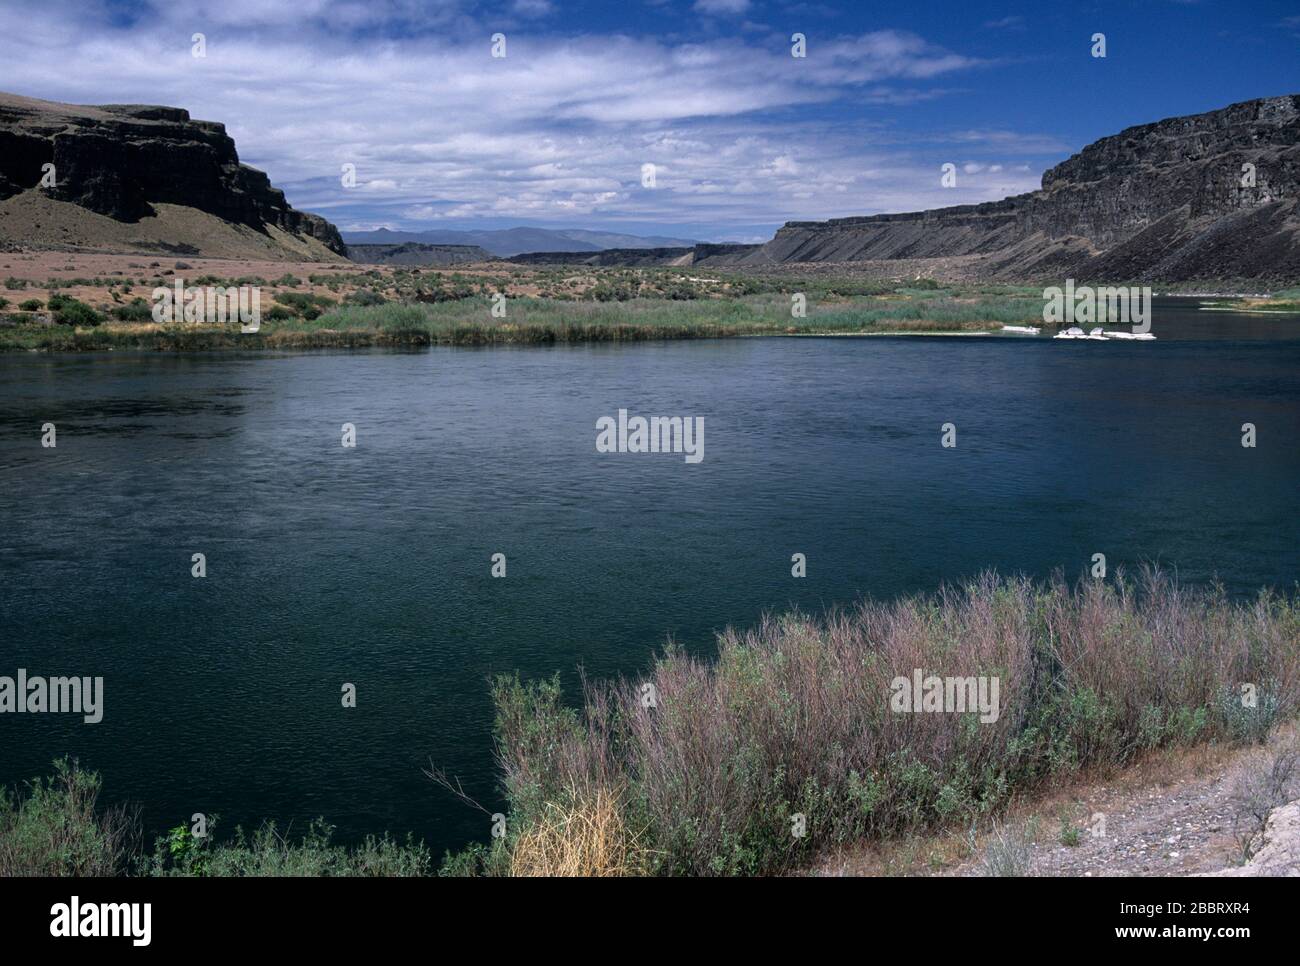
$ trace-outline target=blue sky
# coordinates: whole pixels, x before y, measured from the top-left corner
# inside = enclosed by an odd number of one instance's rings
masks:
[[[626,0],[616,3],[516,0],[500,3],[399,0],[234,0],[209,4],[177,0],[50,0],[0,4],[0,90],[77,103],[162,102],[226,124],[246,162],[264,169],[297,207],[321,213],[343,228],[577,227],[712,239],[763,240],[783,222],[986,201],[1037,187],[1042,171],[1090,141],[1130,125],[1267,95],[1300,92],[1300,4],[1157,0],[1122,3],[785,3],[754,0]],[[941,187],[940,168],[947,161],[958,166],[957,186]],[[790,35],[807,36],[807,58],[790,57]],[[1090,57],[1091,35],[1106,34],[1107,58]],[[491,34],[506,34],[506,58],[491,58]],[[193,33],[206,37],[206,57],[192,57]],[[344,164],[356,165],[356,186],[341,184]],[[655,187],[641,184],[645,163],[655,164]]]

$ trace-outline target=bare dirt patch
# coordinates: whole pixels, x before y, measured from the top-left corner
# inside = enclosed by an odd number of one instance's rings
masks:
[[[1257,784],[1270,761],[1296,739],[1294,728],[1281,729],[1264,749],[1206,746],[1182,752],[1156,754],[1115,776],[1083,780],[1075,786],[1021,802],[999,821],[998,828],[959,829],[892,842],[863,845],[826,856],[809,871],[815,875],[915,875],[976,876],[989,874],[987,863],[990,849],[1006,848],[997,833],[1014,840],[1016,874],[1035,876],[1185,876],[1216,873],[1243,863],[1242,837],[1249,834],[1250,817],[1243,815],[1242,791]]]

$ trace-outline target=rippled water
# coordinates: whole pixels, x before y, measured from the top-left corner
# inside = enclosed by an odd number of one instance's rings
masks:
[[[1300,318],[1237,317],[1167,300],[1156,305],[1154,344],[973,337],[748,339],[613,346],[332,353],[0,355],[0,673],[104,675],[105,720],[91,727],[72,715],[0,715],[0,783],[34,776],[64,752],[105,773],[108,799],[140,802],[150,831],[181,823],[195,811],[220,814],[223,826],[327,817],[347,840],[381,829],[412,830],[438,849],[487,837],[487,819],[438,791],[421,772],[432,757],[486,804],[495,805],[487,679],[501,671],[561,675],[573,692],[579,664],[596,677],[641,669],[669,636],[707,654],[715,630],[793,605],[807,609],[920,590],[991,567],[1039,576],[1081,573],[1097,551],[1114,567],[1156,559],[1191,582],[1220,578],[1235,595],[1300,581]],[[674,455],[597,455],[594,422],[617,412],[705,417],[705,460],[695,466]],[[58,448],[40,448],[41,423],[57,423]],[[808,554],[807,579],[789,576],[793,552]],[[340,707],[341,683],[357,684],[358,708]],[[490,578],[490,556],[507,554],[508,577]],[[192,553],[206,553],[208,578],[190,577]],[[942,423],[957,424],[957,448],[940,447]],[[1240,446],[1242,422],[1257,425],[1258,447]],[[343,422],[356,424],[356,449],[339,445]]]

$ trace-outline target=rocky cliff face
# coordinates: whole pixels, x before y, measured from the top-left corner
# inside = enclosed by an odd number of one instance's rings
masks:
[[[166,204],[192,208],[263,233],[270,225],[292,235],[315,239],[330,251],[341,254],[347,251],[336,228],[322,217],[294,210],[264,173],[240,163],[233,141],[220,123],[192,120],[186,110],[168,107],[125,105],[77,106],[0,94],[0,201],[27,191],[36,191],[49,198],[70,203],[120,222],[136,222],[155,214],[155,205]],[[41,186],[45,164],[53,164],[54,186]]]
[[[1300,270],[1300,94],[1242,102],[1216,111],[1133,127],[1094,143],[1044,174],[1041,190],[986,204],[828,221],[788,223],[748,261],[769,263],[978,256],[992,274],[1015,278],[1058,274],[1167,281],[1201,278],[1295,278]]]

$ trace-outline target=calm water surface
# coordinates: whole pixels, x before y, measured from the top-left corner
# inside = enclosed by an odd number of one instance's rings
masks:
[[[0,673],[103,675],[105,719],[93,727],[70,715],[0,715],[0,783],[30,778],[67,752],[105,774],[107,799],[139,801],[150,832],[183,822],[195,811],[220,814],[222,827],[327,817],[347,840],[386,829],[415,832],[438,850],[488,836],[487,818],[442,794],[421,773],[431,759],[464,778],[467,790],[496,808],[487,681],[495,672],[560,673],[572,692],[580,665],[596,677],[640,670],[669,637],[708,654],[716,630],[794,605],[809,610],[921,590],[992,567],[1039,576],[1080,573],[1098,551],[1115,567],[1156,559],[1192,582],[1220,578],[1234,595],[1300,581],[1300,320],[1196,312],[1192,302],[1160,301],[1151,344],[1007,338],[798,338],[410,352],[0,355]],[[594,422],[617,412],[705,417],[705,461],[694,466],[673,455],[597,455]],[[40,425],[57,423],[58,449],[40,448]],[[808,554],[808,578],[790,578],[791,553]],[[358,708],[340,708],[341,683],[357,684]],[[207,554],[208,578],[190,577],[191,553]],[[489,578],[490,556],[507,554],[508,577]],[[1242,422],[1258,426],[1258,448],[1240,446]],[[940,447],[942,423],[958,426],[957,449]],[[357,448],[340,447],[342,423],[356,424]]]

